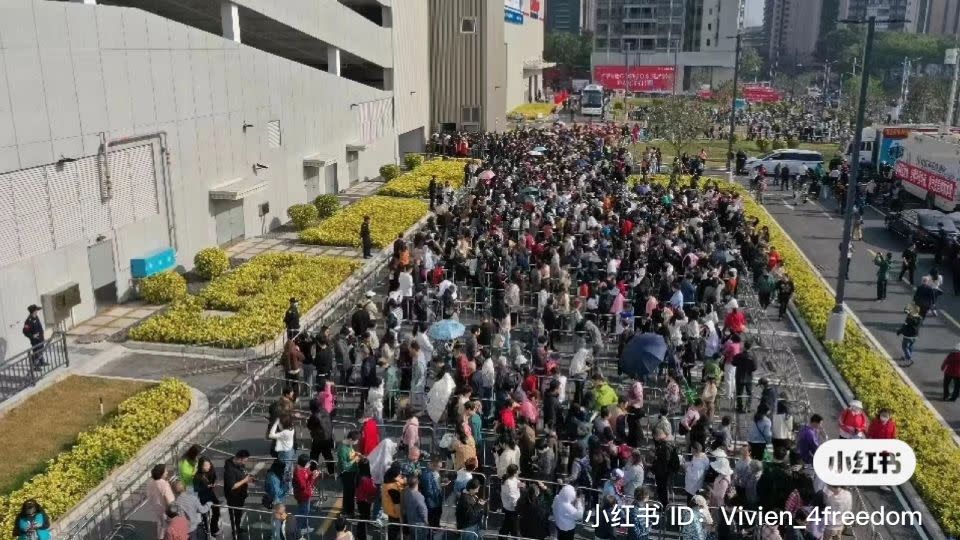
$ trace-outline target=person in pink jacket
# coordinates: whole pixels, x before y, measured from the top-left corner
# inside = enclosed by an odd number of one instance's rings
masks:
[[[167,508],[174,502],[175,498],[173,491],[168,480],[168,473],[165,464],[158,464],[151,469],[151,479],[147,487],[146,494],[146,506],[149,513],[152,518],[156,523],[156,538],[159,540],[164,540],[168,520],[167,515]]]

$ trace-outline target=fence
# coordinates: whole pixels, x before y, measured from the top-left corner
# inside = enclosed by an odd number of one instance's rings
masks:
[[[15,355],[0,366],[0,402],[9,399],[22,390],[35,385],[38,381],[59,368],[69,366],[68,353],[65,334],[57,333],[47,341]]]

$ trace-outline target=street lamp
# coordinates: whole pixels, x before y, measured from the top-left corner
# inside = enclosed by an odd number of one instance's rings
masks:
[[[727,168],[729,177],[732,182],[735,171],[732,165],[734,159],[733,152],[733,148],[735,132],[735,121],[740,63],[742,40],[742,34],[738,32],[736,36],[735,59],[732,96],[731,101],[731,108],[729,120],[728,149],[727,156]]]
[[[835,305],[829,317],[825,337],[825,341],[843,342],[847,315],[844,305],[845,293],[845,285],[848,269],[847,254],[850,248],[854,202],[856,198],[860,162],[858,150],[861,146],[869,79],[869,71],[867,67],[870,63],[874,37],[877,22],[888,23],[905,21],[893,20],[878,21],[874,15],[865,20],[841,20],[840,22],[852,24],[867,24],[868,29],[864,49],[858,107],[854,135],[853,150],[854,158],[851,165],[849,179],[847,184],[842,242],[839,247],[839,271],[835,299]]]

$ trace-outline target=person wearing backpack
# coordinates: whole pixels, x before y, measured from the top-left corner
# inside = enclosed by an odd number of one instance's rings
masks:
[[[652,469],[655,479],[658,499],[662,507],[666,508],[670,499],[670,490],[673,485],[673,478],[676,473],[680,471],[682,465],[679,453],[673,444],[666,439],[666,435],[661,432],[656,435],[654,442],[654,451]]]
[[[457,498],[455,514],[457,529],[466,532],[473,532],[479,537],[481,534],[484,500],[480,499],[478,495],[480,484],[479,479],[473,478],[467,483],[466,487]]]

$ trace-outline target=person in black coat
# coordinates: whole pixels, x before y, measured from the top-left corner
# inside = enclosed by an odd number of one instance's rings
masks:
[[[31,353],[34,369],[39,369],[46,365],[43,355],[44,334],[44,330],[38,314],[41,308],[34,304],[28,307],[29,314],[24,323],[22,331],[24,336],[28,338],[31,348]]]
[[[360,230],[360,236],[364,258],[367,259],[372,257],[371,250],[372,252],[372,239],[370,227],[370,216],[365,214]]]
[[[298,334],[300,330],[300,323],[299,304],[296,298],[290,298],[288,310],[286,312],[284,318],[284,322],[287,332],[287,339],[294,339]]]
[[[523,516],[519,523],[520,536],[540,540],[550,537],[548,504],[544,494],[546,490],[541,482],[528,483],[517,504],[516,508],[519,515]]]
[[[435,203],[437,190],[437,186],[436,175],[433,175],[430,180],[428,187],[429,203],[429,207],[432,212],[435,207]]]
[[[202,514],[204,526],[210,536],[215,536],[219,535],[220,529],[220,501],[213,489],[217,481],[217,474],[212,462],[206,456],[200,456],[198,460],[196,473],[194,477],[194,490],[201,504],[213,503],[210,513]]]

